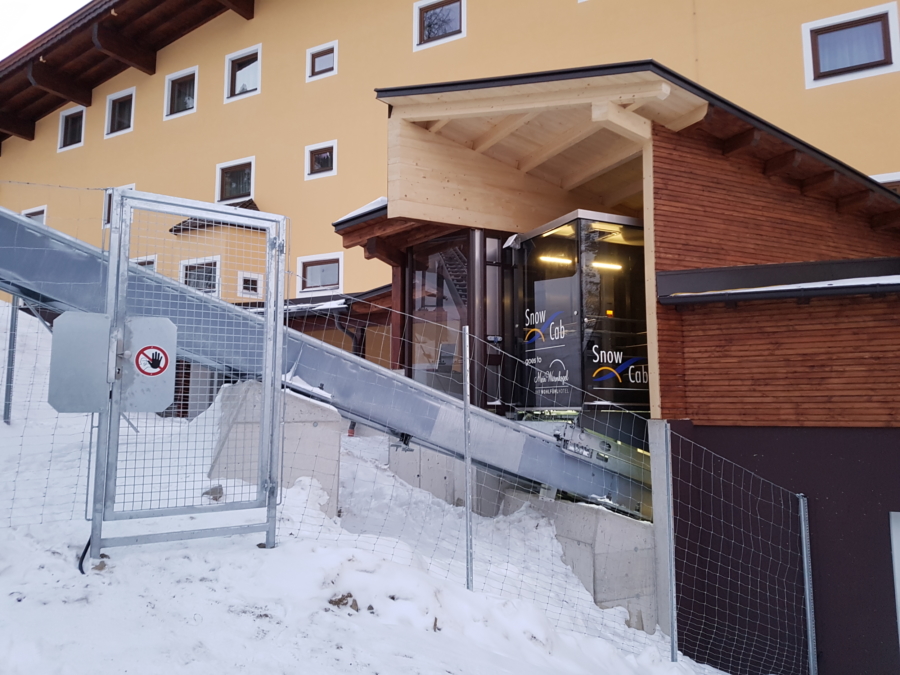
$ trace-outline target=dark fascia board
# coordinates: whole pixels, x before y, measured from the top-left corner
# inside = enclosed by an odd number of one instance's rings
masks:
[[[387,218],[387,206],[380,206],[369,211],[336,221],[332,224],[336,232],[339,232],[381,217]]]
[[[657,294],[660,303],[665,305],[698,304],[728,301],[743,301],[763,299],[794,298],[898,292],[900,286],[865,282],[864,279],[900,275],[900,258],[874,258],[866,259],[842,260],[744,266],[663,272],[657,272]],[[767,289],[768,287],[836,281],[846,279],[861,279],[859,284],[817,288]],[[738,289],[757,289],[735,292]]]
[[[390,104],[390,99],[397,97],[493,88],[645,72],[652,73],[693,94],[819,161],[845,176],[862,183],[869,189],[891,200],[900,207],[900,196],[865,174],[792,135],[659,63],[653,60],[642,60],[629,62],[532,73],[429,84],[376,89],[376,98]]]

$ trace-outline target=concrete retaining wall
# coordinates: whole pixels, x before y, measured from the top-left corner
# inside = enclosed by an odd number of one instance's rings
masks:
[[[556,500],[543,500],[539,496],[514,490],[507,490],[501,511],[506,516],[527,503],[550,519],[555,526],[557,539],[563,547],[564,559],[594,598],[595,603],[601,608],[624,607],[629,612],[628,626],[653,633],[658,622],[656,590],[655,542],[652,524],[615,513],[599,506]]]
[[[338,508],[341,435],[347,425],[335,408],[290,392],[285,392],[283,467],[281,486],[287,488],[292,487],[298,478],[308,476],[316,479],[329,496],[327,502],[320,507],[330,517],[336,516]],[[258,471],[259,425],[262,387],[257,381],[248,381],[223,387],[220,395],[222,408],[216,452],[208,476],[212,479],[238,479],[246,481],[255,480]]]

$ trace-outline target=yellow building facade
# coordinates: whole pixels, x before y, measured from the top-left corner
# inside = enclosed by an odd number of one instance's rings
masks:
[[[445,3],[403,0],[303,2],[295,0],[255,0],[251,20],[227,10],[157,52],[154,75],[130,67],[93,89],[91,106],[82,110],[83,140],[62,148],[66,116],[78,107],[71,102],[35,121],[33,141],[11,136],[2,143],[0,203],[14,211],[44,210],[47,223],[96,245],[102,241],[102,194],[26,186],[12,182],[84,187],[135,185],[138,190],[206,201],[223,200],[223,170],[250,163],[250,189],[240,191],[262,210],[287,215],[291,220],[289,262],[293,271],[305,262],[339,260],[340,274],[325,286],[353,293],[391,282],[390,268],[377,260],[365,260],[360,247],[344,250],[330,223],[387,193],[388,106],[376,99],[373,89],[652,59],[872,176],[900,172],[900,142],[893,121],[900,85],[900,36],[896,2],[873,6],[854,0],[808,0],[737,2],[709,0],[461,0],[459,22],[449,36],[422,44],[422,11]],[[886,48],[898,55],[889,63],[816,80],[810,43],[823,28],[882,17]],[[191,108],[173,114],[173,81],[194,75]],[[114,120],[116,101],[131,95],[131,123],[118,131]],[[316,149],[332,149],[326,171],[315,171]],[[0,80],[27,51],[28,46],[0,63]],[[235,91],[249,72],[251,88],[241,94]],[[288,288],[291,298],[320,288]],[[0,98],[0,112],[10,108]]]

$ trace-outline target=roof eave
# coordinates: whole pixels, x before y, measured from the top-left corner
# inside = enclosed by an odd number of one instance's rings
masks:
[[[643,72],[650,72],[726,111],[745,122],[821,162],[846,177],[861,183],[874,192],[889,199],[900,207],[900,196],[869,176],[733,103],[654,60],[641,60],[613,64],[504,76],[428,84],[376,89],[376,98],[392,105],[389,100],[396,97],[502,87]]]

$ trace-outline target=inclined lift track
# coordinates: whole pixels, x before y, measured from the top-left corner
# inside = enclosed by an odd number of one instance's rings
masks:
[[[340,411],[346,417],[388,432],[407,443],[411,442],[462,459],[464,451],[462,402],[416,381],[292,329],[285,329],[284,375],[300,377],[312,387],[300,387],[287,381],[286,386],[301,394],[320,398]],[[243,379],[261,377],[263,358],[263,319],[244,309],[189,288],[178,282],[130,263],[128,272],[127,309],[129,316],[164,316],[176,324],[178,332],[178,357]],[[107,254],[99,249],[0,206],[0,289],[57,311],[105,312]],[[626,510],[635,510],[635,504],[650,503],[649,485],[565,451],[565,443],[556,436],[472,407],[470,449],[474,463],[503,476],[549,486],[588,499],[616,495]],[[260,344],[259,350],[230,349],[223,340],[209,338],[234,335],[234,344]]]

